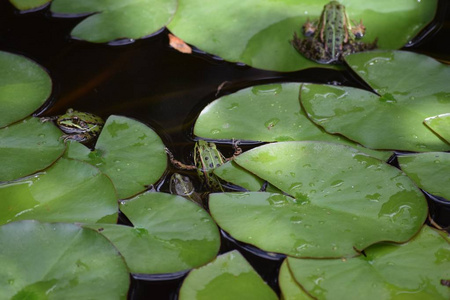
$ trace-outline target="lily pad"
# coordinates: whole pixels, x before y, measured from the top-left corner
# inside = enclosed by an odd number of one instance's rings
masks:
[[[301,90],[300,99],[303,107],[311,120],[325,129],[328,133],[339,133],[367,147],[375,149],[389,149],[409,151],[443,151],[450,150],[450,145],[444,142],[423,124],[425,118],[447,112],[450,106],[450,87],[447,82],[450,77],[450,67],[442,64],[431,58],[423,55],[401,51],[373,51],[371,52],[352,54],[346,58],[347,64],[354,70],[374,89],[377,94],[355,88],[310,84],[305,84]]]
[[[306,293],[297,283],[290,272],[286,258],[282,264],[280,268],[278,279],[279,286],[281,291],[283,300],[312,300],[313,298]]]
[[[229,61],[242,62],[256,68],[280,71],[292,71],[315,66],[324,66],[315,63],[305,58],[294,49],[289,42],[293,37],[294,32],[301,34],[301,27],[307,19],[314,20],[318,19],[325,5],[330,0],[310,0],[294,1],[290,0],[274,1],[263,1],[253,0],[241,1],[235,0],[210,2],[206,3],[200,0],[179,0],[176,14],[168,26],[171,32],[186,42],[196,46],[204,51],[217,55]],[[378,47],[388,49],[397,49],[402,47],[433,19],[437,5],[437,1],[412,1],[408,0],[396,1],[383,0],[369,3],[362,0],[342,0],[350,19],[358,21],[362,19],[367,29],[363,41],[371,42],[378,37]]]
[[[349,145],[353,147],[357,147],[362,151],[379,158],[385,160],[393,154],[389,151],[382,152],[365,148],[343,137],[328,134],[309,120],[300,106],[298,99],[301,84],[297,83],[261,85],[241,90],[233,94],[222,97],[214,101],[204,108],[195,123],[194,134],[203,138],[218,139],[227,139],[261,141],[271,142],[276,141],[312,140],[327,141]]]
[[[92,230],[81,228],[75,225],[62,223],[56,224],[41,223],[34,221],[23,221],[0,226],[0,259],[2,267],[0,271],[0,281],[1,299],[126,299],[129,282],[129,275],[125,264],[122,258],[115,248],[103,237]]]
[[[426,226],[420,233],[407,243],[400,245],[384,243],[375,245],[365,250],[365,255],[348,259],[327,259],[323,260],[311,259],[301,259],[287,258],[289,268],[299,285],[316,299],[450,299],[450,288],[440,282],[450,279],[450,248],[449,237]]]
[[[424,120],[424,124],[427,126],[434,132],[442,138],[448,143],[450,143],[450,113],[446,113],[444,114],[443,114],[427,118]]]
[[[325,142],[282,142],[261,146],[246,152],[235,158],[237,164],[267,181],[287,194],[251,192],[247,193],[226,193],[210,194],[209,205],[212,216],[221,228],[240,241],[254,245],[268,252],[276,252],[299,257],[338,257],[355,255],[372,244],[385,240],[400,242],[407,241],[419,230],[427,216],[427,203],[422,193],[407,176],[397,169],[381,161],[349,147]]]
[[[9,181],[32,174],[47,167],[59,158],[63,154],[65,147],[63,143],[60,139],[61,133],[53,124],[40,122],[39,118],[28,118],[23,121],[4,128],[0,129],[0,160],[2,163],[0,170],[0,181]]]
[[[450,201],[450,153],[429,152],[431,153],[422,153],[398,156],[398,161],[402,170],[422,189],[433,195],[441,197]]]
[[[9,0],[16,8],[22,11],[26,11],[31,10],[38,9],[45,6],[47,4],[52,0]]]
[[[201,300],[214,299],[221,300],[230,299],[253,299],[257,300],[268,299],[279,299],[275,293],[259,276],[252,267],[238,251],[235,250],[219,256],[212,262],[200,268],[191,271],[184,281],[179,293],[179,300],[192,299]]]
[[[75,1],[69,0],[53,0],[51,7],[51,11],[59,15],[63,14],[76,17],[82,14],[92,14],[75,27],[72,31],[71,35],[76,38],[97,43],[102,43],[122,39],[136,39],[155,34],[169,22],[175,12],[177,4],[177,0],[124,0],[118,1],[112,0],[102,1],[80,0]]]
[[[116,223],[118,211],[117,197],[113,185],[108,177],[103,174],[96,168],[84,162],[62,158],[41,174],[19,180],[11,183],[0,185],[0,225],[19,220],[33,219],[46,222],[105,222]]]
[[[23,56],[1,51],[0,52],[0,128],[25,118],[31,114],[36,110],[47,100],[51,93],[52,87],[52,83],[49,74],[39,65],[27,58]]]
[[[200,266],[210,261],[216,256],[220,246],[220,237],[217,227],[207,212],[194,203],[182,197],[163,193],[146,193],[129,200],[122,201],[120,209],[128,218],[133,223],[134,227],[108,224],[88,225],[96,229],[113,243],[122,254],[131,272],[136,273],[154,274],[178,272]]]
[[[71,143],[68,150],[67,157],[83,160],[97,167],[104,173],[110,177],[113,182],[118,194],[121,199],[127,198],[145,190],[148,186],[157,182],[164,172],[167,166],[167,158],[164,146],[159,136],[150,128],[144,124],[135,120],[121,116],[110,116],[107,120],[99,137],[95,146],[95,150],[91,152],[89,149],[78,143]]]

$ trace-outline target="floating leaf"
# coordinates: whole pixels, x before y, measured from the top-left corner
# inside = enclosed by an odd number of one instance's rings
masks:
[[[255,245],[265,251],[282,253],[300,257],[337,257],[354,255],[372,244],[385,240],[404,242],[413,236],[420,228],[427,216],[427,204],[422,193],[407,176],[397,169],[379,160],[346,146],[322,142],[281,142],[257,147],[238,156],[234,161],[242,167],[278,188],[292,197],[276,193],[219,193],[210,195],[209,206],[212,215],[219,226],[239,241]]]
[[[279,299],[274,292],[259,276],[251,266],[237,250],[219,256],[212,262],[200,268],[191,271],[184,281],[179,293],[179,300],[192,299],[215,299],[219,300],[226,299],[253,299],[257,300],[268,299]]]
[[[424,120],[424,124],[427,126],[442,138],[446,140],[447,143],[450,143],[450,113],[444,113],[446,114],[436,115],[438,116],[429,117]]]
[[[121,210],[135,226],[133,227],[118,225],[99,224],[89,226],[98,230],[114,244],[124,257],[131,272],[136,273],[156,274],[177,272],[200,266],[210,261],[216,256],[220,246],[220,237],[217,227],[207,212],[194,203],[182,197],[163,193],[146,193],[129,200],[123,201],[120,206]]]
[[[49,166],[63,154],[65,147],[60,139],[61,133],[53,124],[40,122],[39,118],[30,118],[23,121],[4,128],[0,129],[0,161],[2,162],[0,170],[0,181],[7,181],[12,180],[32,174]]]
[[[410,151],[441,151],[450,150],[450,145],[444,142],[423,124],[423,120],[427,117],[448,111],[450,104],[450,87],[447,80],[450,76],[450,67],[439,63],[433,59],[423,55],[400,51],[371,51],[373,52],[360,53],[345,57],[348,63],[379,95],[367,91],[354,88],[309,84],[303,86],[300,97],[302,105],[311,120],[331,133],[339,133],[367,147],[377,149],[390,149]]]
[[[164,145],[158,135],[151,129],[144,124],[132,119],[120,116],[110,116],[107,120],[95,146],[95,150],[91,152],[85,147],[81,145],[70,144],[67,156],[73,158],[84,160],[99,168],[104,173],[110,177],[114,184],[121,199],[127,198],[145,190],[150,185],[154,183],[161,177],[165,170],[167,165],[167,157],[164,149]]]
[[[445,153],[432,152],[428,153],[423,153],[404,155],[398,156],[398,161],[402,170],[422,189],[433,195],[441,197],[450,201],[450,153]]]
[[[0,262],[2,266],[0,270],[0,290],[2,299],[126,299],[129,282],[129,275],[125,263],[115,248],[103,237],[92,230],[84,229],[72,224],[59,223],[55,224],[41,223],[34,221],[24,221],[8,224],[0,227]]]
[[[450,249],[449,238],[426,226],[420,233],[407,243],[402,245],[385,243],[372,246],[365,250],[365,254],[354,258],[346,259],[303,259],[287,258],[288,263],[291,273],[302,288],[316,299],[327,299],[331,297],[335,299],[450,299],[450,288],[442,284],[441,281],[450,279]]]
[[[22,11],[32,10],[37,9],[43,7],[52,0],[9,0],[16,8]]]
[[[6,223],[18,220],[32,219],[49,222],[89,222],[94,223],[99,221],[116,223],[118,211],[117,197],[113,186],[109,178],[103,174],[96,168],[84,162],[62,158],[43,173],[7,184],[0,185],[0,224]]]
[[[166,25],[171,19],[176,10],[177,0],[126,0],[118,1],[112,0],[102,1],[80,0],[75,1],[69,0],[53,0],[51,7],[52,13],[77,16],[81,14],[92,14],[75,27],[71,33],[73,37],[97,43],[102,43],[126,38],[131,39],[138,39],[155,33]]]
[[[365,148],[343,137],[326,133],[307,118],[298,101],[300,83],[286,83],[280,84],[260,85],[245,89],[218,99],[207,106],[200,114],[195,124],[194,134],[201,137],[215,139],[228,139],[262,141],[317,140],[327,141],[349,145],[381,159],[385,160],[393,153],[388,151],[382,152]]]
[[[237,1],[218,1],[206,3],[200,0],[179,0],[176,14],[168,27],[172,32],[186,42],[212,54],[217,55],[229,61],[242,62],[257,68],[281,71],[292,71],[319,65],[305,58],[294,49],[289,42],[293,37],[294,32],[301,34],[301,28],[308,18],[313,21],[319,18],[324,6],[330,0],[274,1],[266,1],[262,2],[257,0]],[[350,19],[358,21],[362,19],[367,29],[363,41],[372,43],[376,37],[380,48],[391,49],[401,48],[433,19],[437,5],[437,1],[412,1],[408,0],[396,1],[382,0],[370,3],[359,0],[348,0],[344,2]]]
[[[23,119],[31,114],[36,110],[47,100],[51,93],[52,87],[52,82],[47,72],[40,66],[26,57],[6,52],[0,51],[0,127],[3,127],[19,120]]]
[[[314,299],[308,295],[297,283],[291,274],[286,260],[284,260],[280,268],[278,280],[280,289],[282,294],[282,300],[309,300]]]

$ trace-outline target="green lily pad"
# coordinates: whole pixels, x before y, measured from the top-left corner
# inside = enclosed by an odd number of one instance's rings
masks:
[[[448,143],[450,143],[450,113],[444,113],[446,114],[436,115],[438,116],[429,117],[424,120],[424,124],[430,128],[431,130],[442,138]]]
[[[9,0],[16,8],[22,11],[32,10],[37,9],[43,7],[52,0]]]
[[[78,143],[70,143],[67,157],[83,160],[97,167],[104,173],[110,177],[113,182],[118,194],[121,199],[127,198],[145,190],[148,186],[157,182],[164,172],[167,166],[167,158],[164,145],[158,135],[150,128],[144,124],[135,120],[121,116],[110,116],[107,120],[99,137],[95,146],[95,150],[91,152],[88,148]]]
[[[433,195],[441,197],[450,201],[450,153],[429,152],[431,153],[422,153],[398,156],[398,161],[402,170],[422,189]]]
[[[219,300],[232,299],[253,299],[257,300],[268,299],[279,299],[275,293],[259,276],[252,267],[238,251],[235,250],[219,256],[212,262],[200,268],[191,271],[184,281],[179,293],[179,300],[193,299],[200,300],[215,299]]]
[[[131,39],[137,39],[154,34],[168,23],[175,12],[177,4],[177,0],[124,0],[118,1],[112,0],[102,1],[80,0],[75,1],[69,0],[53,0],[51,7],[52,13],[77,16],[81,14],[92,14],[75,27],[70,34],[74,37],[91,42],[102,43],[126,38]]]
[[[0,52],[0,128],[8,125],[19,120],[23,119],[31,114],[36,110],[47,100],[51,93],[52,87],[52,83],[49,74],[39,65],[27,58],[23,56],[1,51]]]
[[[21,122],[0,129],[0,160],[2,163],[0,170],[0,181],[8,181],[23,177],[44,169],[58,159],[63,153],[65,149],[64,143],[60,140],[61,132],[52,123],[43,123],[37,118],[28,118]]]
[[[423,121],[426,117],[436,115],[448,111],[450,103],[450,87],[447,82],[450,77],[450,67],[442,64],[433,59],[423,55],[400,51],[371,51],[373,52],[360,53],[345,57],[348,63],[379,95],[355,88],[308,84],[303,86],[300,96],[301,103],[311,120],[331,133],[339,133],[367,147],[377,149],[390,149],[421,152],[426,151],[443,151],[450,150],[450,145],[444,142],[424,125]]]
[[[113,185],[108,177],[103,174],[96,168],[84,162],[62,158],[52,166],[40,174],[10,183],[0,185],[0,225],[19,220],[33,219],[46,222],[108,222],[115,223],[117,219],[118,209],[117,197]]]
[[[209,104],[200,114],[195,124],[194,134],[204,138],[246,140],[271,142],[276,141],[312,140],[327,141],[349,145],[378,158],[385,160],[393,154],[389,151],[382,152],[365,148],[343,137],[326,133],[308,119],[300,105],[298,99],[301,84],[297,83],[261,85],[241,90],[233,94],[222,97]]]
[[[24,221],[8,224],[0,227],[0,260],[2,267],[0,271],[0,299],[126,299],[129,282],[129,275],[123,259],[114,247],[103,237],[92,230],[84,229],[72,224],[59,223],[55,224],[41,223],[34,221]]]
[[[279,286],[281,291],[282,297],[283,300],[312,300],[313,298],[306,293],[297,283],[291,274],[286,259],[285,259],[282,264],[280,268],[278,279]]]
[[[265,251],[282,253],[300,257],[334,257],[351,256],[371,245],[383,240],[403,242],[412,237],[420,228],[427,216],[427,203],[422,193],[406,175],[399,170],[381,161],[349,147],[325,142],[281,142],[258,147],[244,153],[235,158],[236,163],[288,194],[251,192],[247,193],[227,193],[211,194],[209,198],[209,206],[211,214],[220,227],[239,241],[255,245]]]
[[[242,62],[256,68],[280,71],[292,71],[315,66],[323,66],[308,60],[298,53],[289,42],[293,37],[294,32],[301,34],[301,27],[309,17],[312,21],[318,19],[325,5],[330,0],[307,0],[297,1],[287,0],[262,2],[257,0],[237,1],[218,1],[206,3],[200,0],[179,0],[176,14],[168,26],[171,31],[186,42],[194,45],[202,50],[219,56],[229,61]],[[371,42],[378,37],[378,47],[388,49],[396,49],[402,47],[433,19],[437,5],[437,1],[395,1],[383,0],[369,3],[362,0],[346,0],[344,4],[350,19],[357,21],[362,19],[367,29],[363,41]]]
[[[401,245],[384,243],[375,245],[365,250],[365,254],[354,258],[346,259],[328,259],[324,260],[287,258],[289,269],[299,285],[316,299],[450,299],[450,288],[440,282],[450,278],[450,248],[449,237],[426,226],[420,233],[407,243]]]
[[[207,212],[194,203],[182,197],[169,194],[155,192],[142,194],[132,199],[124,201],[120,204],[120,208],[135,227],[107,224],[88,225],[96,229],[113,243],[122,254],[129,268],[132,273],[158,274],[178,272],[200,266],[210,261],[216,256],[220,246],[220,236],[217,227]]]

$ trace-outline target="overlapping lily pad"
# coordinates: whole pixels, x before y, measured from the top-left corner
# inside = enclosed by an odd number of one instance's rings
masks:
[[[52,166],[40,174],[7,184],[0,185],[0,225],[18,220],[32,219],[47,222],[91,222],[116,223],[118,209],[117,198],[114,187],[109,178],[103,174],[96,168],[84,162],[62,158]]]
[[[450,277],[450,246],[448,234],[438,232],[428,227],[424,227],[420,233],[407,243],[400,245],[385,243],[372,246],[365,250],[365,255],[348,259],[303,259],[287,258],[288,266],[296,282],[308,293],[316,299],[327,299],[331,298],[340,299],[450,299],[450,289],[445,283]]]
[[[51,93],[52,87],[52,83],[49,74],[39,65],[27,58],[23,56],[1,51],[0,52],[0,128],[8,125],[19,120],[23,119],[31,114],[37,109],[47,100]]]
[[[301,91],[300,99],[303,107],[311,120],[331,133],[339,133],[367,147],[375,149],[390,149],[410,151],[443,151],[450,150],[450,145],[444,142],[422,123],[428,117],[447,112],[450,106],[450,86],[447,81],[450,76],[450,67],[442,64],[431,58],[423,55],[401,51],[373,51],[351,55],[345,58],[350,67],[375,90],[377,94],[356,88],[309,84],[305,84]]]
[[[184,281],[179,293],[179,300],[195,299],[200,300],[205,299],[253,299],[257,300],[268,299],[278,299],[277,295],[273,291],[259,276],[252,267],[237,250],[220,255],[212,262],[200,268],[191,271]]]
[[[111,178],[117,190],[118,195],[122,199],[130,197],[147,189],[149,185],[153,184],[161,177],[165,170],[167,165],[167,158],[163,142],[155,132],[144,124],[132,119],[121,116],[110,116],[107,120],[100,135],[93,151],[78,143],[71,143],[67,155],[69,157],[83,160],[94,165]]]
[[[44,6],[52,0],[9,0],[16,8],[22,11],[26,11],[31,10],[38,9]]]
[[[51,7],[52,12],[59,15],[77,16],[87,14],[92,14],[75,27],[71,34],[74,37],[96,43],[102,43],[122,39],[138,39],[155,33],[166,25],[171,19],[176,10],[177,0],[123,0],[119,1],[113,0],[102,1],[80,0],[75,1],[69,0],[53,0]]]
[[[431,130],[442,138],[448,143],[450,144],[450,113],[446,113],[440,115],[429,117],[428,118],[424,120],[424,124],[430,128]],[[449,110],[450,112],[450,107]]]
[[[206,3],[200,0],[179,0],[176,14],[168,27],[173,33],[185,41],[207,52],[220,56],[229,61],[242,62],[257,68],[281,71],[291,71],[319,65],[308,60],[298,53],[289,43],[293,36],[294,31],[300,34],[301,28],[308,18],[312,20],[318,19],[323,7],[330,0],[311,0],[293,1],[289,0],[261,2],[257,0],[237,1],[219,1]],[[384,0],[369,3],[361,0],[342,1],[351,20],[358,21],[362,19],[367,29],[363,41],[371,42],[377,37],[379,47],[389,49],[397,49],[401,47],[416,35],[420,30],[432,20],[437,6],[437,1],[395,1]]]
[[[92,230],[81,228],[75,225],[62,223],[56,224],[41,223],[34,221],[22,221],[0,226],[0,279],[1,299],[122,299],[126,299],[129,283],[129,275],[123,259],[114,247],[103,237]]]
[[[350,147],[324,142],[306,142],[283,142],[265,145],[246,152],[235,158],[237,164],[265,180],[287,194],[253,192],[249,193],[219,193],[210,195],[209,206],[212,215],[219,226],[238,240],[254,245],[268,252],[277,252],[300,257],[338,257],[355,255],[370,245],[386,239],[398,242],[406,241],[418,231],[427,216],[427,204],[421,192],[407,176],[397,169]]]
[[[422,153],[398,156],[398,161],[403,171],[422,189],[433,195],[441,197],[450,201],[450,153],[434,152]]]
[[[129,268],[132,273],[158,274],[178,272],[200,266],[210,261],[216,256],[220,246],[220,236],[216,225],[206,211],[194,203],[182,197],[168,194],[156,193],[146,193],[129,200],[123,201],[120,206],[121,210],[135,226],[133,227],[109,224],[90,225],[91,228],[95,228],[111,241],[123,255]]]
[[[23,121],[4,128],[0,129],[0,159],[1,163],[0,174],[0,181],[7,181],[12,180],[32,174],[47,167],[61,156],[65,150],[65,146],[60,139],[61,133],[52,123],[43,123],[37,118],[29,118]]]
[[[201,137],[215,139],[229,139],[242,140],[265,141],[321,140],[350,145],[378,158],[386,160],[393,152],[380,152],[365,148],[343,137],[326,133],[307,118],[298,101],[300,83],[285,83],[254,86],[220,98],[208,105],[201,113],[195,123],[194,134]]]

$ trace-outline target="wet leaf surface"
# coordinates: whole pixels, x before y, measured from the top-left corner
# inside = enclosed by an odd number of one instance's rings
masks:
[[[142,194],[130,200],[122,201],[120,209],[128,218],[133,223],[134,227],[119,225],[107,224],[89,225],[89,227],[96,229],[113,243],[122,254],[131,272],[135,273],[156,274],[177,272],[200,266],[210,261],[216,256],[220,246],[220,236],[216,225],[207,212],[194,203],[182,197],[168,194],[155,192]]]
[[[65,146],[60,138],[62,134],[60,130],[50,123],[43,123],[37,118],[29,118],[21,122],[0,129],[0,159],[1,163],[0,174],[0,181],[7,181],[17,179],[34,173],[47,167],[59,158],[65,150]]]
[[[429,153],[421,153],[398,156],[398,161],[402,170],[422,189],[433,195],[441,197],[450,201],[450,153],[445,153],[431,152]]]
[[[115,299],[126,299],[129,283],[129,274],[123,259],[114,247],[103,237],[92,230],[82,228],[72,224],[56,223],[58,224],[41,223],[34,221],[22,221],[0,226],[0,258],[2,267],[0,271],[0,283],[1,299]]]
[[[14,54],[7,52],[0,51],[0,128],[25,118],[31,114],[36,110],[47,100],[51,93],[52,87],[52,83],[49,75],[42,67],[31,60],[23,56]]]
[[[443,151],[450,150],[450,145],[444,142],[422,123],[428,117],[447,112],[450,107],[450,87],[447,80],[450,76],[450,67],[442,64],[431,58],[423,55],[401,51],[372,51],[374,52],[359,53],[346,57],[346,61],[353,70],[372,87],[377,94],[356,88],[309,84],[305,84],[301,91],[300,98],[302,106],[312,121],[321,126],[329,133],[339,133],[369,148],[414,151]]]
[[[37,175],[9,183],[0,185],[0,225],[19,220],[28,220],[32,219],[47,222],[104,222],[113,223],[117,221],[118,208],[116,192],[111,180],[96,168],[84,162],[61,158],[54,165]]]
[[[206,4],[200,0],[179,0],[176,14],[168,27],[176,36],[206,52],[219,56],[229,61],[242,62],[256,68],[280,71],[293,71],[310,67],[325,66],[313,62],[305,58],[297,52],[289,42],[293,37],[294,32],[301,34],[301,27],[309,17],[311,21],[318,19],[324,7],[329,1],[306,0],[298,1],[287,0],[262,2],[257,0],[243,1],[220,1]],[[416,35],[419,31],[433,19],[436,7],[438,1],[410,1],[406,0],[393,2],[385,0],[370,3],[359,0],[348,0],[343,3],[351,20],[359,21],[361,18],[366,28],[366,34],[362,41],[371,42],[378,37],[378,47],[385,49],[399,49]]]
[[[442,138],[448,143],[450,143],[450,113],[446,113],[440,115],[429,117],[424,120],[424,124],[429,127],[432,131]]]
[[[276,252],[301,257],[336,257],[357,255],[357,251],[383,240],[405,242],[419,230],[427,215],[427,204],[423,195],[410,179],[397,169],[385,163],[349,147],[325,142],[279,142],[258,147],[246,152],[235,158],[236,163],[291,196],[274,193],[251,192],[247,193],[216,193],[210,195],[209,206],[212,216],[221,228],[240,241],[254,245],[268,252]]]
[[[231,299],[253,299],[257,300],[268,299],[279,299],[274,292],[259,276],[252,267],[238,251],[232,251],[219,256],[212,262],[197,269],[191,271],[184,281],[179,293],[179,300],[194,299],[200,300],[203,299],[216,299],[220,300]]]
[[[408,243],[402,245],[385,243],[372,246],[365,250],[365,255],[348,259],[327,259],[323,260],[313,259],[303,259],[287,258],[288,264],[292,275],[300,286],[317,299],[327,299],[331,297],[338,299],[362,298],[367,299],[448,299],[450,295],[450,288],[441,284],[441,280],[450,277],[450,246],[448,234],[440,233],[426,226]]]
[[[124,199],[132,196],[147,189],[148,185],[154,184],[161,177],[165,170],[167,165],[167,158],[162,141],[158,135],[150,128],[144,124],[135,120],[125,117],[112,115],[108,118],[100,135],[95,146],[95,150],[91,151],[87,148],[80,144],[71,143],[68,150],[67,157],[79,159],[83,160],[97,167],[104,173],[110,177],[116,187],[119,198]]]
[[[118,1],[112,0],[102,1],[80,0],[76,1],[68,0],[53,0],[51,7],[51,11],[58,15],[73,16],[90,15],[76,26],[71,33],[73,37],[91,42],[100,43],[123,39],[136,39],[151,35],[156,33],[166,25],[171,19],[176,10],[177,0],[124,0]]]

